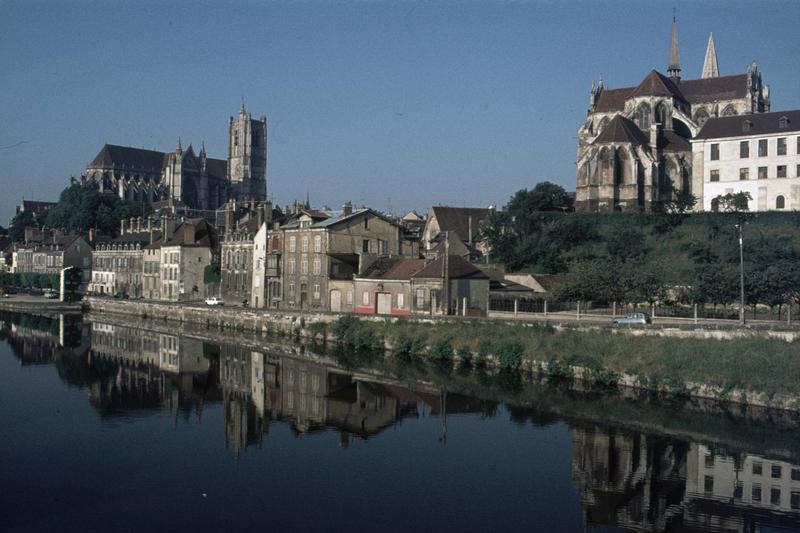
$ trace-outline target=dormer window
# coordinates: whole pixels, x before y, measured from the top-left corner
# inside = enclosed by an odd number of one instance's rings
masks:
[[[753,123],[749,120],[745,120],[742,124],[742,130],[743,132],[747,132],[751,131],[753,127]]]
[[[778,124],[780,129],[785,129],[788,127],[789,119],[785,116],[783,116],[779,118]]]

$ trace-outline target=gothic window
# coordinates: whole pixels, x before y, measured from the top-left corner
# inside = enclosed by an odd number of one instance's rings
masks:
[[[784,209],[785,207],[785,197],[781,195],[778,195],[776,199],[776,209]]]
[[[701,107],[695,114],[694,119],[698,126],[702,127],[708,119],[709,115],[705,108]]]
[[[606,127],[610,121],[608,117],[604,117],[600,122],[598,127],[597,129],[597,133],[600,134]]]
[[[668,115],[667,110],[667,106],[662,102],[657,105],[656,110],[656,121],[662,125],[662,126],[666,125]]]
[[[606,148],[602,148],[600,155],[600,175],[602,183],[610,183],[613,179],[613,152]]]
[[[725,117],[731,116],[735,116],[738,114],[736,110],[733,106],[729,104],[723,109],[722,116]]]
[[[644,131],[648,130],[650,128],[651,120],[651,109],[648,104],[643,102],[637,108],[635,115],[636,122],[640,129]]]
[[[616,176],[618,184],[629,184],[633,182],[633,176],[630,158],[626,149],[620,148],[617,153],[618,161]]]

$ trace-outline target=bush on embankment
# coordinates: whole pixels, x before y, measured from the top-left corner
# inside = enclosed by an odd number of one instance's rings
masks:
[[[677,392],[685,391],[686,383],[701,383],[726,390],[747,389],[772,395],[781,394],[800,396],[800,341],[789,342],[757,336],[726,340],[686,339],[648,335],[636,336],[609,330],[556,330],[552,327],[476,321],[432,323],[421,323],[403,320],[379,322],[363,321],[349,315],[334,323],[332,330],[337,340],[362,348],[389,345],[394,355],[427,357],[433,359],[448,359],[455,356],[477,364],[488,358],[501,367],[511,369],[530,367],[533,361],[548,363],[548,372],[570,377],[570,367],[579,366],[588,369],[596,380],[607,385],[614,385],[622,373],[639,376],[646,385],[666,387]]]

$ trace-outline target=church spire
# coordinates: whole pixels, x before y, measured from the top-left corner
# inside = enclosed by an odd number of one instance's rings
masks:
[[[710,33],[707,46],[701,78],[712,78],[719,77],[719,71],[716,52],[713,37],[713,33]]]
[[[179,152],[179,154],[182,150],[181,142],[181,138],[179,137],[178,136],[176,147],[176,152]]]
[[[669,77],[680,81],[680,74],[681,70],[679,53],[676,20],[674,12],[673,13],[672,33],[670,55],[667,70]]]

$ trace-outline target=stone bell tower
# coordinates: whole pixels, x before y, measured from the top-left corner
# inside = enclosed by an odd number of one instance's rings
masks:
[[[266,117],[262,115],[259,119],[253,119],[245,109],[243,102],[238,117],[230,117],[229,124],[229,142],[227,176],[230,188],[229,198],[239,201],[262,201],[266,199],[267,193],[266,175],[267,169],[267,128]]]

